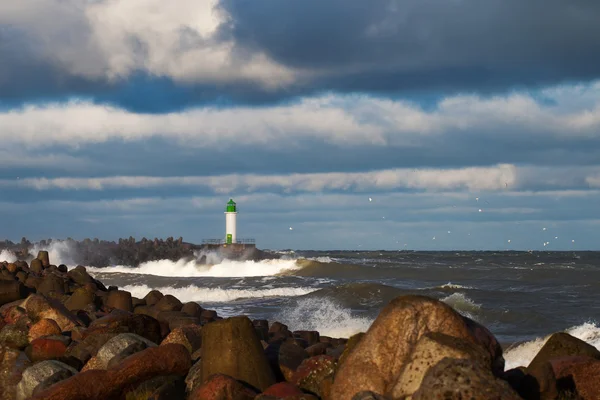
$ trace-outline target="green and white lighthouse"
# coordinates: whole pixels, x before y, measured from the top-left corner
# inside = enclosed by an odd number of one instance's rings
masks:
[[[225,216],[226,218],[226,244],[232,244],[236,243],[236,225],[237,211],[236,204],[231,198],[226,206]]]

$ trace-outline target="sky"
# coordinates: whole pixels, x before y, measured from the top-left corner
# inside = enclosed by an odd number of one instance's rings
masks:
[[[22,0],[0,3],[0,239],[97,238],[114,241],[120,237],[178,238],[194,243],[225,236],[224,204],[232,197],[238,204],[238,238],[256,238],[258,247],[271,249],[502,250],[600,250],[600,52],[600,2],[550,0],[191,0]]]

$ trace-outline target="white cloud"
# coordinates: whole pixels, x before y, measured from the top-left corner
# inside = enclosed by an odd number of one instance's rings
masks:
[[[125,78],[138,71],[143,71],[155,76],[163,76],[182,81],[229,83],[243,81],[260,83],[265,89],[291,84],[301,71],[293,71],[273,61],[264,53],[243,51],[243,56],[236,48],[236,43],[230,40],[219,40],[216,36],[219,26],[227,22],[229,17],[218,5],[218,0],[178,0],[176,4],[159,0],[21,0],[0,2],[0,22],[26,34],[36,55],[72,74],[92,79],[113,79]]]
[[[218,193],[227,193],[243,191],[252,192],[273,190],[289,192],[318,192],[336,190],[365,192],[371,190],[379,190],[388,191],[400,189],[435,190],[501,190],[514,185],[517,178],[517,167],[510,165],[500,165],[491,167],[478,167],[455,169],[398,169],[351,173],[323,173],[280,175],[241,175],[166,177],[138,176],[120,176],[96,178],[76,178],[72,177],[52,178],[29,178],[16,181],[5,180],[0,182],[4,186],[15,186],[43,190],[55,189],[70,190],[100,190],[122,188],[148,188],[168,186],[206,187]]]
[[[258,145],[278,148],[292,146],[305,139],[313,139],[341,146],[367,145],[405,147],[425,146],[432,137],[453,140],[463,135],[493,139],[499,135],[529,136],[536,141],[579,138],[600,138],[600,84],[591,84],[587,96],[588,100],[575,109],[565,105],[562,92],[558,92],[556,105],[538,103],[532,95],[517,94],[500,97],[453,96],[441,100],[436,109],[426,110],[408,101],[381,99],[358,95],[331,95],[304,99],[290,104],[266,107],[240,107],[224,109],[208,107],[163,114],[140,114],[113,107],[81,101],[35,105],[0,112],[0,139],[7,143],[17,143],[41,147],[56,144],[74,146],[105,142],[112,139],[141,140],[156,136],[178,141],[186,146],[214,148],[235,145]]]

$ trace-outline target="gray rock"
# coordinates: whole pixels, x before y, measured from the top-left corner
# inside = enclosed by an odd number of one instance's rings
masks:
[[[40,362],[26,369],[23,373],[22,378],[17,387],[17,400],[25,400],[33,395],[42,391],[56,383],[77,374],[76,370],[65,364],[54,360],[50,360]]]
[[[123,333],[109,340],[99,349],[97,354],[88,361],[82,371],[96,369],[107,369],[112,359],[117,358],[121,359],[150,347],[156,347],[156,344],[138,335],[131,333]]]

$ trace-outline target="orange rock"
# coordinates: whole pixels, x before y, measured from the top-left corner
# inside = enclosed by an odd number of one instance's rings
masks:
[[[253,400],[257,394],[257,393],[229,376],[221,374],[215,374],[208,377],[204,384],[194,390],[187,399],[189,400]]]
[[[289,396],[300,395],[305,394],[297,386],[288,382],[281,382],[267,388],[262,394],[264,395],[268,395],[280,398],[285,398]]]
[[[322,355],[309,358],[303,361],[297,369],[292,378],[292,383],[307,391],[323,397],[322,385],[326,378],[332,376],[334,373],[337,365],[336,361],[332,356]]]
[[[398,297],[390,302],[381,312],[364,336],[344,359],[336,373],[331,394],[334,400],[351,400],[354,394],[363,391],[371,391],[385,395],[393,388],[407,363],[418,340],[427,332],[438,332],[474,343],[489,352],[493,365],[504,366],[500,347],[494,337],[488,337],[489,332],[479,329],[476,334],[472,330],[480,325],[467,320],[445,303],[428,297],[411,295]]]
[[[29,338],[30,342],[34,341],[34,340],[44,336],[59,335],[61,334],[61,329],[55,321],[51,319],[43,318],[36,323],[31,326],[29,330]]]
[[[106,370],[91,370],[80,373],[56,384],[31,398],[34,400],[106,400],[118,398],[127,389],[154,377],[172,375],[185,376],[189,371],[191,364],[189,353],[184,346],[177,344],[167,344],[167,345],[146,349],[127,358],[112,369]]]
[[[177,328],[171,331],[169,335],[162,341],[161,345],[172,343],[178,343],[183,345],[187,348],[190,353],[190,356],[200,349],[202,344],[202,327],[199,325],[188,325],[181,327]]]
[[[32,294],[21,305],[27,312],[30,318],[31,318],[35,321],[42,319],[50,319],[55,321],[62,331],[69,331],[76,326],[84,325],[83,323],[72,314],[63,304],[56,300],[46,298],[40,295]]]
[[[600,361],[596,360],[591,360],[586,362],[582,362],[574,365],[568,370],[571,374],[578,394],[584,399],[600,399],[600,385],[597,383],[600,376]]]
[[[34,362],[57,359],[65,354],[67,347],[63,341],[46,338],[39,338],[32,341],[25,351],[29,359]]]

